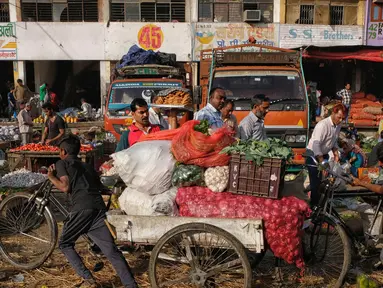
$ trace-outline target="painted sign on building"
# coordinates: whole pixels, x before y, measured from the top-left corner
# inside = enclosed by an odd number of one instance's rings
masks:
[[[366,44],[372,46],[383,46],[383,4],[379,3],[373,3],[372,0],[368,0],[366,7],[366,18],[365,16],[366,22]]]
[[[275,30],[279,27],[273,24],[269,24],[253,26],[245,23],[195,23],[194,48],[194,60],[200,60],[200,50],[231,46],[243,44],[248,44],[251,36],[255,39],[257,44],[261,44],[269,46],[278,46],[278,31]]]
[[[318,25],[292,25],[284,24],[279,26],[280,32],[279,43],[281,48],[296,48],[304,46],[310,46],[310,45],[323,47],[336,46],[342,46],[363,45],[363,26],[348,26],[344,25],[340,26]]]
[[[17,58],[17,54],[16,33],[15,24],[13,23],[0,23],[0,60],[16,60]]]

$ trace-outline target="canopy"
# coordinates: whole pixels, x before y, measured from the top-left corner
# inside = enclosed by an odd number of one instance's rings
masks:
[[[383,62],[383,50],[376,50],[370,49],[368,50],[362,50],[351,52],[336,52],[314,51],[308,51],[306,50],[303,55],[303,57],[308,58],[322,59],[331,60],[359,60],[375,62]]]

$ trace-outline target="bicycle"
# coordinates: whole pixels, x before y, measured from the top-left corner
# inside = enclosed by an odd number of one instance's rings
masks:
[[[58,238],[58,226],[52,208],[56,208],[65,218],[69,215],[69,212],[52,193],[53,184],[47,179],[34,193],[18,192],[8,196],[0,203],[0,253],[4,258],[8,262],[13,266],[21,269],[30,270],[38,267],[42,265],[54,251]],[[83,235],[91,250],[97,253],[99,249],[87,235]],[[101,194],[110,196],[106,207],[108,211],[111,204],[111,195],[113,194],[111,190],[103,190]],[[119,180],[115,179],[111,182],[114,186]]]
[[[383,196],[370,191],[342,192],[336,192],[334,185],[336,179],[339,178],[343,180],[348,184],[352,183],[351,179],[331,171],[327,163],[323,163],[319,164],[314,157],[309,156],[314,162],[316,167],[320,167],[328,173],[329,177],[323,180],[319,186],[320,200],[318,205],[314,208],[310,219],[306,222],[304,242],[303,248],[305,261],[307,265],[307,270],[312,274],[322,274],[325,283],[335,288],[342,286],[349,270],[352,264],[353,256],[368,257],[368,250],[364,240],[357,236],[347,225],[340,215],[334,208],[334,198],[339,197],[374,196],[378,197],[379,201],[375,212],[373,221],[369,230],[366,234],[367,238],[376,241],[380,238],[370,235],[376,221],[379,211],[383,211],[382,206]],[[342,246],[338,247],[331,243],[336,237]],[[330,249],[335,250],[330,253]],[[325,247],[320,248],[321,244]]]

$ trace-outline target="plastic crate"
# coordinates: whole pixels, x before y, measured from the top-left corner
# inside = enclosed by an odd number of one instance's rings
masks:
[[[117,147],[117,143],[115,142],[104,141],[103,144],[104,149],[103,149],[104,154],[110,155],[114,153],[115,153],[116,147]]]
[[[283,189],[285,168],[286,166],[284,160],[273,158],[265,158],[263,165],[257,166],[251,161],[245,160],[245,155],[233,154],[231,157],[229,167],[229,183],[228,192],[236,194],[240,194],[275,199],[279,198],[279,192]]]

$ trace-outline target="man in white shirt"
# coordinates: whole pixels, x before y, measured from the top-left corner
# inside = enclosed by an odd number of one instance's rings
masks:
[[[316,160],[320,163],[325,159],[328,159],[329,152],[332,151],[334,155],[334,161],[339,162],[338,146],[337,144],[342,122],[345,118],[347,112],[346,107],[340,103],[333,106],[331,115],[317,123],[315,127],[310,140],[308,144],[306,153],[311,156],[315,156]],[[322,178],[319,174],[318,168],[312,167],[308,167],[311,191],[311,207],[317,205],[320,199],[318,189]],[[306,160],[306,164],[311,165],[315,165],[312,159],[308,157]]]
[[[90,104],[86,102],[87,101],[83,98],[81,98],[81,108],[83,112],[85,118],[87,119],[91,118],[92,114],[92,108]]]
[[[150,124],[163,126],[162,127],[163,130],[167,130],[169,129],[169,125],[167,121],[165,119],[162,113],[160,108],[155,107],[151,107],[149,110],[149,120]],[[151,103],[154,104],[159,96],[153,96],[151,99]]]
[[[21,135],[22,145],[24,145],[30,143],[32,139],[33,127],[33,122],[29,112],[31,109],[31,104],[22,102],[20,105],[21,109],[22,108],[17,117],[18,122],[19,126],[19,130]]]

